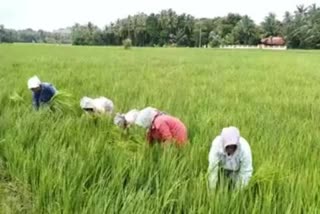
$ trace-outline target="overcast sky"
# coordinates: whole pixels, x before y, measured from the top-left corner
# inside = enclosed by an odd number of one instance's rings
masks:
[[[294,11],[297,5],[301,4],[308,5],[315,3],[320,4],[320,0],[224,0],[155,0],[1,0],[0,5],[0,24],[4,24],[6,28],[22,29],[27,28],[50,30],[56,29],[63,27],[71,26],[76,22],[82,24],[86,23],[90,21],[99,26],[102,27],[118,18],[123,18],[138,12],[144,12],[148,14],[152,12],[156,13],[163,9],[167,9],[171,8],[178,13],[188,13],[198,18],[203,17],[213,18],[217,16],[223,16],[230,12],[239,13],[242,15],[247,14],[259,24],[269,12],[274,12],[281,20],[285,11]]]

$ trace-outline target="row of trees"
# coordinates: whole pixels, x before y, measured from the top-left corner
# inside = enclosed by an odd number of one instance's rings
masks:
[[[74,45],[121,45],[123,40],[129,38],[132,42],[134,46],[162,46],[166,45],[175,46],[187,46],[191,47],[206,46],[217,46],[221,44],[257,44],[260,39],[259,30],[252,19],[247,16],[241,16],[237,14],[228,14],[226,17],[210,19],[207,18],[197,19],[190,15],[186,14],[179,15],[171,9],[162,11],[158,14],[152,14],[148,15],[141,13],[128,17],[124,19],[120,19],[101,30],[96,26],[91,23],[84,25],[75,24],[72,28],[72,40]]]
[[[52,32],[48,32],[41,30],[35,31],[31,29],[19,30],[7,29],[2,25],[0,25],[0,43],[10,43],[14,42],[31,43],[53,43],[68,44],[72,43],[71,35],[72,31],[71,28],[64,29],[60,29]]]
[[[259,43],[262,38],[272,36],[280,36],[284,37],[289,48],[320,48],[320,8],[314,4],[308,7],[301,5],[292,13],[288,12],[285,13],[283,20],[278,20],[275,14],[271,13],[266,16],[263,22],[258,25],[249,17],[231,13],[224,17],[208,18],[204,18],[198,19],[188,14],[178,14],[172,10],[163,10],[157,14],[153,13],[149,15],[141,13],[122,19],[108,25],[101,29],[92,23],[84,25],[76,24],[63,33],[59,32],[52,33],[41,31],[34,31],[30,29],[22,31],[7,30],[2,27],[0,30],[0,42],[16,41],[21,42],[48,42],[71,43],[74,45],[121,45],[123,40],[130,39],[134,46],[183,46],[194,47],[228,45],[240,44],[245,45],[255,45]]]
[[[280,26],[281,28],[282,35],[284,35],[287,41],[289,47],[296,48],[316,49],[320,49],[320,8],[314,4],[308,7],[304,7],[303,5],[297,7],[297,10],[292,15],[288,12],[285,13],[284,19]]]
[[[212,19],[206,18],[197,19],[191,15],[185,14],[178,14],[172,10],[163,10],[157,14],[152,14],[148,15],[141,13],[123,19],[119,19],[114,23],[109,24],[102,30],[91,23],[84,25],[75,24],[72,29],[72,40],[74,45],[121,45],[123,40],[129,38],[132,42],[134,46],[162,46],[166,45],[173,46],[186,46],[190,47],[209,46],[215,47],[221,45],[232,45],[236,44],[247,45],[255,45],[259,43],[262,38],[272,36],[280,36],[284,37],[289,48],[320,48],[320,8],[314,4],[308,7],[301,5],[292,13],[286,12],[282,21],[278,20],[275,14],[271,13],[267,15],[262,23],[258,25],[249,17],[231,13],[224,17],[217,17]]]

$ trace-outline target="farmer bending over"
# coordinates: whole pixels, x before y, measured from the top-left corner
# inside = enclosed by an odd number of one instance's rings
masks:
[[[216,137],[212,143],[209,155],[209,167],[208,171],[209,175],[209,184],[210,188],[214,189],[218,181],[221,177],[227,178],[231,187],[240,188],[244,187],[248,184],[253,172],[251,151],[250,147],[248,143],[245,139],[241,137],[238,128],[234,127],[227,127],[222,130],[221,135]]]
[[[114,119],[114,124],[122,128],[126,129],[128,128],[135,123],[135,121],[139,113],[140,112],[136,109],[133,109],[128,112],[123,114],[119,113],[117,113]]]
[[[152,145],[156,142],[159,143],[169,143],[173,142],[179,146],[183,145],[187,143],[187,130],[184,124],[178,119],[172,116],[167,115],[162,113],[155,108],[147,107],[139,112],[135,122],[138,125],[146,129],[148,129],[147,138],[148,143]]]
[[[113,111],[114,105],[112,101],[111,100],[104,97],[95,98],[95,99],[87,97],[83,97],[80,102],[80,106],[86,113],[90,113],[104,114],[111,115]]]
[[[40,105],[48,103],[51,99],[57,92],[56,88],[51,84],[49,83],[42,83],[38,77],[36,76],[32,76],[28,81],[28,87],[32,92],[32,102],[35,109],[38,110],[40,107]]]

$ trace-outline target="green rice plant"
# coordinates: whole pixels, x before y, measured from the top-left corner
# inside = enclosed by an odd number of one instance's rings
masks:
[[[25,103],[25,101],[21,95],[20,95],[16,92],[15,92],[11,95],[10,95],[9,99],[14,103],[20,104],[18,103],[22,104],[20,103]]]
[[[72,95],[71,94],[64,91],[58,91],[52,98],[48,104],[47,104],[49,109],[54,112],[65,113],[75,113],[78,108],[74,99]]]
[[[255,50],[184,49],[141,48],[123,51],[118,48],[84,47],[12,44],[14,45],[0,45],[0,53],[7,53],[0,58],[0,82],[3,87],[0,93],[0,155],[1,165],[0,172],[6,179],[0,179],[0,213],[186,213],[319,213],[320,196],[319,141],[320,102],[319,97],[319,51],[292,51],[278,52]],[[79,100],[84,96],[104,96],[113,100],[116,112],[126,112],[131,109],[153,106],[181,119],[188,126],[189,145],[184,149],[156,146],[150,147],[145,140],[145,130],[135,126],[125,131],[114,125],[112,116],[89,116],[79,108]],[[208,155],[212,140],[220,133],[222,128],[231,125],[237,126],[250,144],[253,156],[254,174],[248,186],[241,191],[231,191],[220,185],[215,191],[209,190],[207,178]],[[43,80],[54,84],[59,91],[46,108],[36,111],[32,109],[31,94],[26,87],[26,80],[36,73]]]

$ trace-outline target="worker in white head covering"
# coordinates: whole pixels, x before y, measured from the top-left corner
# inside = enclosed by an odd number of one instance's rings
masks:
[[[147,108],[141,110],[137,116],[136,121],[135,119],[135,124],[142,127],[146,129],[149,129],[151,127],[153,120],[155,116],[161,114],[161,112],[155,108],[151,107],[147,107]]]
[[[32,91],[32,95],[33,105],[36,110],[38,110],[39,109],[41,104],[43,104],[48,103],[51,99],[57,92],[56,88],[51,84],[49,83],[45,83],[41,82],[39,78],[36,76],[32,76],[28,81],[28,89]]]
[[[80,101],[80,107],[85,111],[88,113],[108,114],[111,115],[113,111],[114,105],[112,101],[111,100],[104,97],[95,98],[83,97]]]
[[[135,121],[139,113],[139,110],[135,109],[133,109],[128,112],[123,114],[119,113],[117,113],[114,119],[114,124],[122,128],[128,128],[135,123]]]
[[[248,143],[245,139],[241,137],[238,128],[234,127],[228,127],[223,129],[220,135],[215,138],[213,142],[209,154],[209,166],[208,170],[209,176],[209,185],[213,190],[216,186],[219,178],[223,176],[227,179],[229,179],[230,183],[236,188],[240,188],[244,187],[248,184],[253,172],[252,161],[252,156],[250,147]]]

